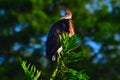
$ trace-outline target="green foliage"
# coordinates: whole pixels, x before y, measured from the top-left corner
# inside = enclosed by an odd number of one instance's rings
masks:
[[[79,71],[72,69],[65,65],[79,61],[80,58],[81,60],[82,54],[81,52],[77,52],[77,53],[73,51],[75,49],[80,46],[80,42],[78,37],[75,35],[74,35],[71,37],[70,38],[68,34],[63,34],[59,36],[62,47],[62,52],[59,52],[58,54],[57,65],[50,79],[51,80],[57,80],[55,79],[60,80],[87,80],[90,78],[84,73],[82,72],[84,71]],[[20,63],[26,75],[29,80],[37,80],[39,77],[41,73],[41,71],[37,70],[35,66],[34,65],[28,64],[28,66],[26,66],[26,63],[28,62],[21,60],[23,59],[19,58]]]
[[[90,78],[84,73],[82,72],[84,71],[79,71],[72,69],[68,66],[67,65],[71,63],[73,63],[79,61],[82,57],[83,56],[81,52],[74,52],[73,50],[80,46],[80,42],[78,37],[76,36],[78,35],[74,35],[71,37],[70,38],[68,34],[63,34],[59,36],[61,44],[62,44],[62,52],[60,53],[58,53],[57,66],[53,73],[53,74],[50,80],[57,80],[55,79],[60,80],[87,80]]]
[[[83,55],[82,51],[78,52],[74,52],[72,51],[80,46],[80,40],[77,35],[74,35],[71,37],[70,38],[68,34],[63,34],[59,36],[61,45],[62,45],[63,50],[62,51],[63,54],[66,60],[66,57],[68,62],[73,62],[78,61],[81,56],[82,58],[82,53]]]
[[[27,62],[22,60],[23,59],[19,58],[19,61],[27,77],[27,80],[38,80],[39,76],[40,78],[41,71],[37,70],[35,66],[30,64],[30,62],[27,67]]]
[[[63,51],[63,52],[67,52],[68,53],[72,50],[76,48],[80,45],[80,42],[77,36],[75,35],[71,36],[73,37],[71,39],[67,33],[66,34],[62,34],[62,36],[59,36],[61,45],[62,45]]]
[[[89,77],[84,73],[82,72],[84,71],[81,71],[79,72],[73,69],[67,69],[65,73],[65,75],[63,79],[64,80],[69,80],[67,79],[72,80],[89,80]]]
[[[51,72],[51,68],[53,68],[53,66],[46,64],[45,68],[43,65],[42,67],[43,61],[43,56],[42,58],[40,54],[42,54],[44,48],[42,40],[43,36],[47,34],[49,30],[51,25],[55,23],[60,17],[60,13],[62,9],[68,8],[72,11],[73,15],[73,22],[75,27],[75,31],[81,38],[81,43],[82,41],[80,48],[83,52],[74,52],[76,53],[69,51],[71,55],[66,55],[70,57],[67,58],[70,65],[69,66],[74,69],[78,71],[81,70],[86,70],[92,80],[120,80],[120,67],[119,69],[120,57],[119,55],[120,51],[120,47],[119,49],[120,41],[119,37],[120,31],[120,0],[46,0],[48,1],[42,0],[0,0],[0,79],[3,80],[25,80],[22,73],[19,68],[16,64],[15,57],[21,56],[24,57],[30,58],[30,60],[34,65],[34,63],[38,63],[42,72],[42,73],[41,77],[45,79],[42,80],[48,80],[50,76]],[[91,52],[94,52],[94,48],[93,50],[94,45],[91,46],[85,43],[89,43],[90,41],[94,42],[97,46],[97,43],[101,45],[100,49],[99,50],[95,49],[96,53],[91,55]],[[81,58],[79,58],[79,55],[83,55],[88,58],[87,59],[81,60]],[[35,48],[34,45],[37,45],[41,47],[39,48]],[[74,64],[71,62],[75,62],[75,65],[71,65]],[[88,40],[85,40],[87,36]],[[102,57],[98,56],[102,54]],[[46,66],[48,68],[46,72]],[[76,55],[76,58],[71,56],[75,56]],[[93,62],[96,61],[97,59],[97,62]]]

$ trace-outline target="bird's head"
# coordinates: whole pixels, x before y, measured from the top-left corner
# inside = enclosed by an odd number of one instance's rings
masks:
[[[59,19],[72,19],[72,12],[71,11],[67,9],[66,11],[65,9],[65,13],[66,15]]]

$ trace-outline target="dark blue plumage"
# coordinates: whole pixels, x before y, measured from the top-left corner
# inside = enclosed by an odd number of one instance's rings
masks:
[[[57,55],[58,48],[59,50],[61,47],[61,45],[59,39],[59,35],[60,35],[64,33],[68,33],[70,38],[73,34],[74,36],[74,27],[72,21],[72,14],[70,10],[67,10],[65,11],[66,13],[67,14],[54,24],[53,25],[50,30],[47,38],[46,45],[46,55],[49,60],[55,61],[57,58],[58,53]]]

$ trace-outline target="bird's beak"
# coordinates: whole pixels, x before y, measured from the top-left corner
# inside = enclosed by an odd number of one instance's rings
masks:
[[[65,19],[71,19],[71,16],[63,16],[65,17],[61,17],[60,20]]]
[[[66,16],[62,17],[61,16],[60,20],[65,19],[66,19]]]

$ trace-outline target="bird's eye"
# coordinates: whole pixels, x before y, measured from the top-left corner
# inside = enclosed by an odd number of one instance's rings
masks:
[[[67,15],[66,11],[65,14],[66,15]]]

